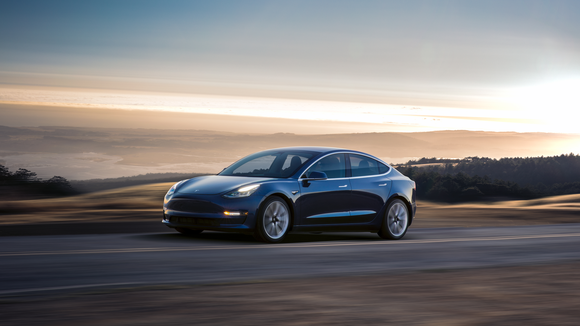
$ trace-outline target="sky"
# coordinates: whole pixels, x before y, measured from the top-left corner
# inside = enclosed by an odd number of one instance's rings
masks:
[[[214,96],[213,104],[197,100],[177,105],[198,113],[211,109],[212,113],[285,117],[295,115],[305,119],[360,119],[361,112],[377,113],[373,121],[409,124],[409,131],[449,129],[537,131],[578,133],[575,123],[580,105],[580,1],[385,1],[315,1],[149,1],[145,0],[87,1],[16,1],[2,0],[0,14],[0,101],[16,102],[47,97],[39,92],[68,90],[62,103],[77,102],[80,97],[88,104],[102,103],[102,96],[88,98],[74,89],[125,90],[143,108],[175,108],[175,96]],[[257,109],[244,98],[267,98],[268,104]],[[153,104],[142,101],[150,93],[165,93]],[[308,105],[289,106],[286,99],[308,101]],[[27,90],[23,98],[14,98],[13,89]],[[223,101],[242,103],[229,112]],[[62,92],[47,96],[62,99]],[[426,115],[432,120],[427,124],[421,122]],[[328,111],[333,105],[340,108],[334,113]]]

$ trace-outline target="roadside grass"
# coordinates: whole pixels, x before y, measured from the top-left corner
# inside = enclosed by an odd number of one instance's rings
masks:
[[[124,221],[151,220],[152,218],[159,219],[161,215],[163,197],[173,182],[134,186],[67,197],[43,199],[23,200],[0,201],[0,224],[13,224],[46,222],[97,221]]]

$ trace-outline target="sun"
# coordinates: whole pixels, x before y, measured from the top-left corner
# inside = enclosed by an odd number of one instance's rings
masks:
[[[523,114],[522,118],[526,118],[537,119],[547,126],[547,131],[555,132],[576,133],[580,133],[580,78],[555,81],[519,88],[512,93],[511,101]]]

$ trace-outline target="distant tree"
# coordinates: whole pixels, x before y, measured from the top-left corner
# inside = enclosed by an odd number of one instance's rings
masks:
[[[8,170],[5,166],[0,165],[0,195],[0,200],[5,197],[9,200],[18,199],[59,196],[66,195],[71,195],[77,192],[64,177],[59,176],[55,176],[45,181],[37,177],[36,173],[26,169],[22,168],[13,173]]]
[[[53,195],[67,195],[76,193],[68,181],[68,180],[63,177],[59,176],[55,176],[43,182],[45,188],[45,193]]]
[[[527,186],[534,188],[542,188],[539,184],[544,184],[546,188],[544,193],[549,193],[554,190],[553,185],[574,182],[580,182],[580,156],[571,153],[557,156],[545,157],[518,157],[495,159],[484,157],[467,157],[454,164],[430,165],[419,167],[423,171],[432,171],[444,175],[450,174],[455,175],[462,173],[472,177],[478,175],[486,179],[484,183],[493,183],[489,179],[496,179],[516,183],[521,186]],[[428,161],[433,162],[434,158],[425,158],[414,161],[410,161],[407,163]],[[445,163],[446,159],[435,159],[435,162]],[[401,168],[410,166],[408,164]]]
[[[59,176],[53,176],[53,177],[45,181],[45,183],[63,186],[67,187],[71,187],[71,186],[68,180],[63,177]]]
[[[8,169],[8,168],[3,165],[0,165],[0,180],[5,180],[9,178],[12,174]]]
[[[19,168],[16,172],[12,174],[13,178],[19,181],[30,182],[38,181],[37,174],[34,172],[27,170],[28,169]]]

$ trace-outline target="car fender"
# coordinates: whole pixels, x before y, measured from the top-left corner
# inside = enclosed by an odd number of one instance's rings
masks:
[[[289,207],[291,215],[293,222],[296,215],[297,208],[296,205],[296,201],[299,197],[299,193],[292,194],[293,189],[295,189],[291,186],[295,183],[296,190],[300,188],[298,182],[294,180],[287,183],[282,184],[266,183],[264,184],[265,188],[265,192],[260,192],[261,199],[257,208],[256,217],[262,205],[269,197],[273,196],[277,196],[282,198],[286,202]]]
[[[409,219],[409,224],[410,226],[413,221],[415,213],[414,204],[409,196],[403,192],[394,192],[396,193],[392,193],[385,205],[383,209],[383,215],[384,213],[391,201],[398,198],[403,200],[408,209],[410,218]]]

